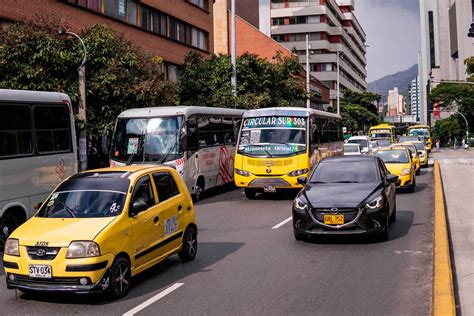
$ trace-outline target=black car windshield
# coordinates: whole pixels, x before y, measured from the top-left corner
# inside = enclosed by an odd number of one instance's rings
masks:
[[[180,148],[180,127],[182,123],[182,116],[174,117],[135,118],[119,118],[117,122],[116,129],[113,138],[112,145],[111,158],[125,162],[129,160],[132,154],[131,161],[137,162],[156,161],[164,162],[179,159],[182,155]]]
[[[346,161],[341,160],[337,161],[322,162],[318,164],[311,176],[310,181],[312,183],[365,183],[378,182],[379,179],[376,160],[355,161],[349,160]]]
[[[259,117],[257,118],[249,118],[244,120],[238,148],[238,152],[241,154],[270,157],[277,156],[285,156],[303,152],[306,150],[306,118],[300,117]]]
[[[357,144],[344,144],[344,152],[360,152],[359,147]]]
[[[399,150],[388,150],[378,151],[377,156],[381,158],[384,162],[385,163],[407,163],[409,162],[409,158],[406,151],[401,149]]]
[[[353,144],[358,144],[362,147],[368,147],[368,141],[365,139],[350,139],[349,138],[348,143]]]
[[[111,173],[103,174],[92,173],[76,175],[62,183],[43,205],[37,215],[38,217],[61,218],[87,218],[110,217],[119,215],[123,210],[130,181],[121,177],[128,174],[124,173]]]

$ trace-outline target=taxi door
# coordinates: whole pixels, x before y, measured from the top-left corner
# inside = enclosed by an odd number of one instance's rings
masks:
[[[180,193],[177,185],[172,175],[165,171],[155,173],[152,175],[158,196],[158,200],[159,216],[161,225],[160,230],[162,235],[162,239],[160,242],[160,255],[164,255],[180,247],[186,223],[185,222],[185,210],[190,206],[184,194]]]
[[[131,224],[133,232],[133,253],[135,261],[134,269],[148,262],[159,255],[156,243],[161,239],[162,233],[159,226],[159,208],[156,203],[156,199],[151,182],[150,176],[146,175],[137,181],[132,198],[129,211]],[[144,201],[148,207],[147,209],[136,214],[130,213],[134,202],[140,200]]]

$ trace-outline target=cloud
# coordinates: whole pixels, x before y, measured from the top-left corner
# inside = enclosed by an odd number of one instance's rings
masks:
[[[355,14],[367,35],[367,44],[371,46],[367,50],[368,67],[368,83],[386,75],[394,73],[401,70],[405,70],[417,62],[417,54],[420,49],[420,35],[419,6],[417,0],[355,0]]]

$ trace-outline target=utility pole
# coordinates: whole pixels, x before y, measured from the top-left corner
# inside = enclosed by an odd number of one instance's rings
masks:
[[[340,64],[339,58],[340,60],[340,51],[337,51],[337,72],[336,76],[337,86],[336,98],[337,104],[337,114],[340,115]]]
[[[310,102],[311,104],[310,95],[310,67],[309,63],[310,55],[310,51],[309,36],[310,35],[306,34],[306,90],[307,94],[306,107],[309,108],[311,107]]]
[[[83,171],[87,170],[87,134],[86,125],[87,121],[86,118],[86,69],[85,65],[87,61],[87,51],[84,42],[80,36],[72,32],[67,31],[61,27],[58,32],[61,34],[66,34],[71,35],[77,38],[80,42],[83,48],[83,58],[81,63],[78,69],[79,81],[79,100],[78,117],[81,122],[82,120],[83,127],[79,131],[79,171]]]
[[[231,55],[232,71],[231,84],[232,88],[232,92],[234,96],[237,96],[237,82],[236,61],[236,22],[235,1],[237,0],[231,0]]]

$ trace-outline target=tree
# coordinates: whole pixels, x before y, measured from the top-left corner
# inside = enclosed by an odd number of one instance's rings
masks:
[[[232,96],[231,81],[232,67],[229,55],[213,56],[209,61],[196,53],[190,52],[185,59],[180,78],[180,99],[182,104],[193,105],[213,106],[248,109],[277,106],[288,106],[306,98],[304,86],[297,78],[302,69],[297,59],[284,57],[277,53],[272,63],[253,54],[246,53],[237,58],[237,97]]]
[[[345,90],[344,96],[341,100],[341,113],[343,126],[347,127],[348,130],[353,132],[362,131],[367,131],[372,126],[379,124],[380,121],[378,115],[377,108],[373,103],[380,101],[380,95],[367,92],[358,92],[349,90]]]
[[[365,108],[377,116],[378,114],[377,104],[381,101],[381,96],[377,94],[369,92],[358,92],[350,90],[346,90],[344,93],[344,98],[345,102],[352,104],[356,104],[361,106]]]
[[[456,137],[459,145],[459,141],[463,136],[463,132],[460,124],[456,116],[451,116],[445,119],[441,119],[436,121],[433,133],[433,138],[435,139],[439,138],[442,144],[449,145],[453,142]]]
[[[98,147],[99,135],[110,132],[119,113],[129,108],[170,105],[177,104],[178,88],[174,83],[162,79],[160,57],[145,54],[109,27],[102,25],[96,25],[80,34],[84,41],[88,52],[86,97],[87,109],[87,126],[89,141],[92,145]],[[32,24],[14,24],[4,33],[0,35],[0,88],[63,92],[69,95],[76,113],[79,99],[78,94],[78,77],[77,68],[83,56],[82,47],[76,39],[59,35],[57,31],[59,26],[57,22],[43,20]],[[83,127],[83,122],[76,120],[78,128]],[[103,153],[104,164],[108,153]]]

